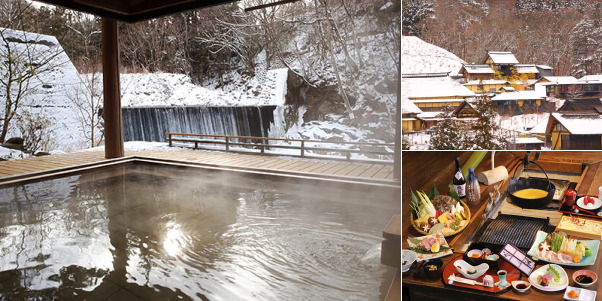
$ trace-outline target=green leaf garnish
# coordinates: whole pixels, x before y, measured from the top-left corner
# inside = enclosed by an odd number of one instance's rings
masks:
[[[452,184],[449,185],[450,189],[450,196],[456,200],[456,201],[460,201],[460,198],[454,188]]]
[[[555,282],[559,282],[561,277],[558,271],[555,269],[550,265],[549,265],[546,271],[546,274],[550,275],[554,281]]]
[[[429,194],[429,199],[433,200],[432,199],[436,196],[440,194],[439,193],[435,184],[434,183],[431,191]]]

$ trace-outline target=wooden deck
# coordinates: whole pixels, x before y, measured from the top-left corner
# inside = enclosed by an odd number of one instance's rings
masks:
[[[230,153],[216,151],[198,150],[188,150],[172,151],[152,150],[126,151],[126,157],[135,157],[156,159],[231,168],[241,168],[262,171],[273,171],[305,175],[312,175],[333,176],[346,179],[374,181],[395,183],[393,176],[393,165],[377,163],[354,163],[342,161],[259,155]],[[92,151],[88,152],[82,152],[61,154],[0,162],[0,182],[6,179],[31,173],[35,173],[87,165],[94,163],[105,161],[104,151]]]

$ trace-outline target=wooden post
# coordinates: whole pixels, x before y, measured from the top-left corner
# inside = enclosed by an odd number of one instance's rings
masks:
[[[172,134],[170,133],[168,133],[169,146],[172,147]]]
[[[300,152],[301,157],[304,157],[304,140],[302,140],[301,143],[301,154]]]
[[[124,156],[124,149],[122,127],[119,74],[119,51],[117,21],[113,19],[106,18],[102,18],[102,51],[103,73],[104,116],[105,126],[105,158],[116,158]]]
[[[402,116],[401,107],[401,48],[399,52],[398,75],[398,79],[397,100],[396,107],[395,132],[395,137],[394,160],[394,167],[393,178],[401,182],[401,149],[402,145],[401,140],[401,120]]]

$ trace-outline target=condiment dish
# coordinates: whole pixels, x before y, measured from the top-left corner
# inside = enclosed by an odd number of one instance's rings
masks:
[[[416,261],[417,257],[417,253],[411,250],[404,249],[402,252],[402,272],[407,272],[415,261]]]
[[[531,285],[529,282],[525,281],[520,281],[516,280],[518,281],[512,281],[511,283],[514,288],[515,289],[519,292],[523,293],[530,289]]]
[[[470,279],[475,279],[483,275],[489,269],[489,265],[487,263],[483,263],[477,266],[473,266],[463,260],[458,260],[454,262],[454,265],[458,271],[462,274],[463,277]]]
[[[578,270],[573,273],[572,278],[576,285],[578,285],[585,288],[589,287],[598,281],[597,277],[598,278],[596,273],[590,270]],[[589,283],[586,279],[591,280]],[[585,284],[584,282],[585,279]]]

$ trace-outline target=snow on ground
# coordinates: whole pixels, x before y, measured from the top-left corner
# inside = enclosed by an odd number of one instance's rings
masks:
[[[22,152],[18,150],[11,149],[0,146],[0,159],[5,160],[20,159],[26,157],[26,155]]]
[[[457,75],[461,68],[465,62],[457,56],[450,52],[444,49],[429,43],[425,42],[419,38],[414,36],[402,36],[402,74],[419,73],[431,73],[450,72],[450,75]]]
[[[502,129],[510,130],[520,132],[525,132],[533,128],[542,122],[547,122],[550,113],[538,113],[536,114],[526,114],[511,116],[512,117],[505,116],[501,117],[500,125]]]

